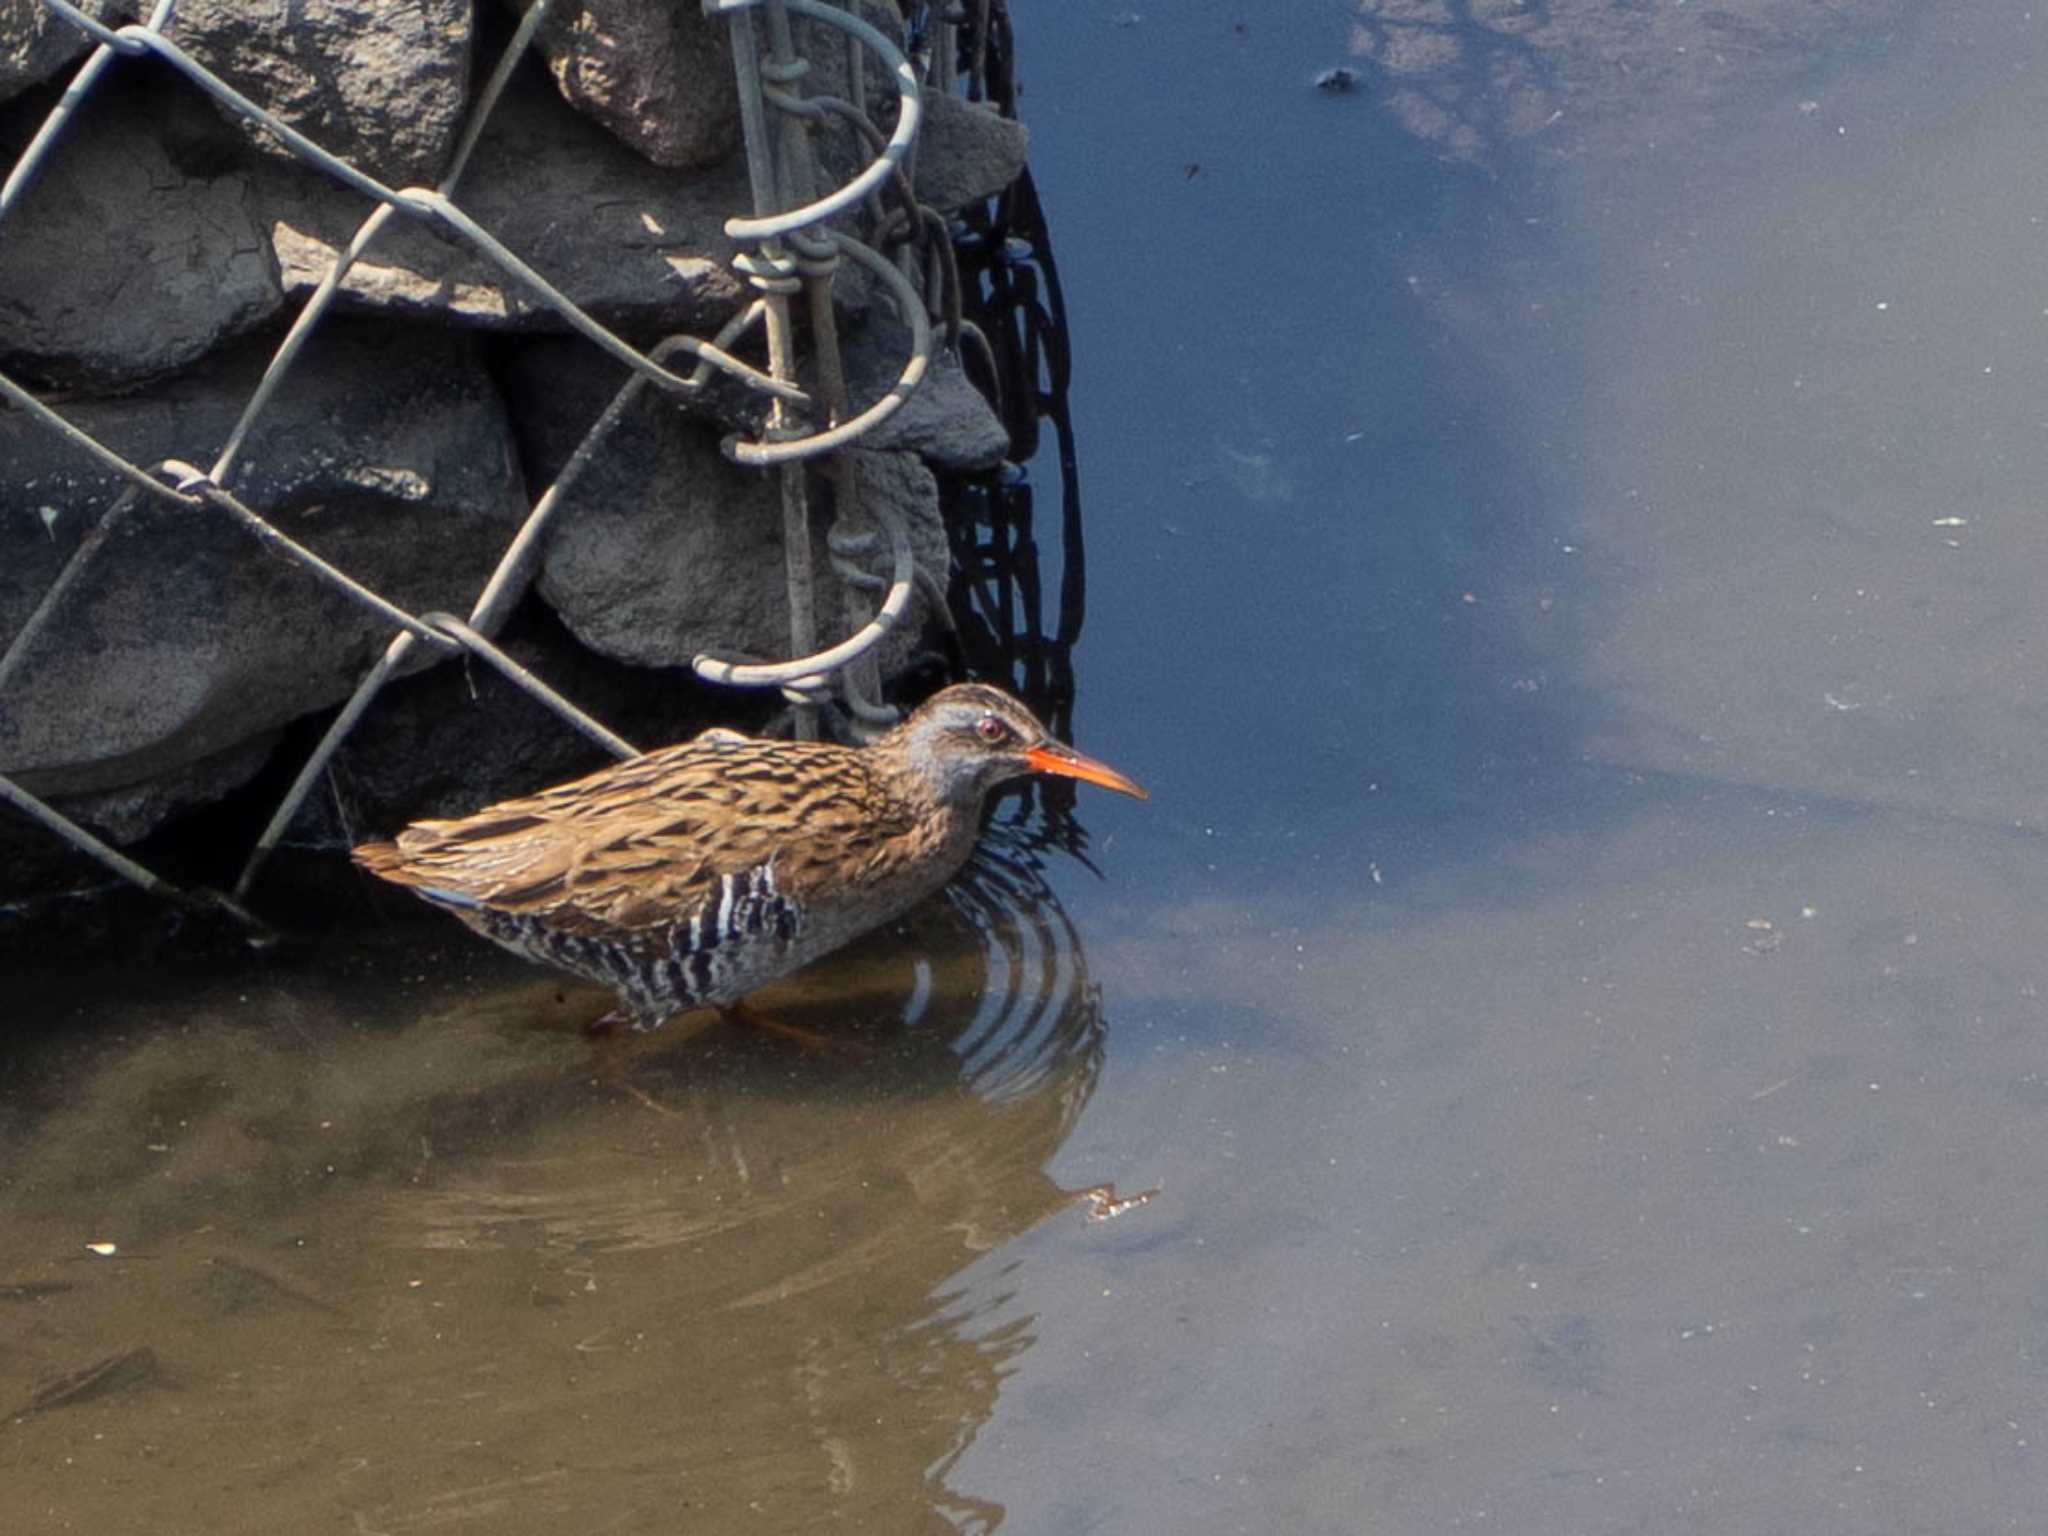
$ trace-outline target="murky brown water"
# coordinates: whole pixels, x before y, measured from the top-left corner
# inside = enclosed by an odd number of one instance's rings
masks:
[[[42,998],[44,1033],[13,1058],[0,1148],[5,1410],[0,1456],[9,1507],[57,1530],[798,1529],[828,1515],[854,1528],[935,1529],[977,1505],[948,1486],[945,1467],[987,1418],[1006,1367],[1031,1339],[951,1286],[963,1265],[1049,1217],[1081,1225],[1094,1209],[1043,1173],[1099,1073],[1106,1022],[1050,892],[1027,865],[988,863],[958,902],[933,904],[894,939],[760,997],[778,1021],[828,1035],[835,1053],[719,1025],[663,1031],[619,1049],[593,1047],[580,1029],[608,1000],[502,964],[438,927],[390,933],[123,1000]]]

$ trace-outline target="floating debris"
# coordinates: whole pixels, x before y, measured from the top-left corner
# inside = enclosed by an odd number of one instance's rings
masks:
[[[1746,920],[1744,927],[1755,935],[1754,939],[1742,946],[1745,952],[1758,955],[1768,954],[1779,948],[1784,943],[1784,936],[1768,918],[1757,917]]]
[[[1157,1187],[1129,1197],[1118,1197],[1114,1184],[1102,1184],[1074,1192],[1071,1198],[1078,1202],[1087,1202],[1087,1220],[1099,1222],[1111,1220],[1132,1209],[1147,1203],[1161,1192]]]
[[[1342,94],[1352,92],[1359,82],[1360,76],[1356,70],[1342,65],[1320,71],[1312,81],[1316,89],[1329,94]]]

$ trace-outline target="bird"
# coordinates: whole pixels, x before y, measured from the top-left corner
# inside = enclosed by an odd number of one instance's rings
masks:
[[[941,689],[868,747],[753,738],[721,728],[458,819],[416,821],[390,842],[367,842],[351,851],[356,865],[450,912],[479,934],[520,956],[612,988],[619,1005],[592,1028],[619,1023],[644,1033],[687,1011],[708,1006],[745,1019],[744,996],[886,924],[944,885],[969,860],[989,793],[1008,781],[1034,774],[1064,776],[1146,800],[1147,792],[1132,778],[1056,740],[1024,704],[1000,688],[970,681]]]

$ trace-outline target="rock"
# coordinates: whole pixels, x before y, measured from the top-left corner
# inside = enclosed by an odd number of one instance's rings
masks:
[[[793,20],[793,41],[811,67],[794,87],[806,96],[830,96],[849,101],[856,99],[848,58],[847,35],[824,24],[800,18]],[[817,192],[821,196],[860,173],[871,162],[872,152],[864,138],[836,119],[828,119],[810,135],[817,164]],[[865,105],[871,119],[886,137],[895,124],[897,95],[893,77],[876,56],[862,48],[865,65]],[[892,40],[900,51],[906,48],[902,15],[892,0],[855,0],[847,8]],[[918,144],[928,142],[933,95],[928,89],[921,97],[928,111]],[[893,191],[885,198],[890,209],[898,206]],[[841,269],[848,275],[858,275],[857,270]]]
[[[7,805],[0,803],[0,869],[5,871],[4,883],[0,883],[0,951],[4,951],[12,927],[24,915],[20,904],[31,895],[105,887],[116,879],[106,868],[74,849],[54,833]]]
[[[567,296],[608,324],[652,334],[714,332],[752,293],[728,266],[735,249],[722,233],[725,217],[751,207],[743,163],[735,160],[698,176],[680,177],[656,169],[563,105],[543,82],[514,82],[497,107],[455,196],[459,207]],[[469,249],[438,237],[416,218],[394,219],[351,272],[341,296],[350,307],[497,328],[566,330],[568,326],[514,279]],[[261,198],[286,291],[296,297],[315,289],[366,215],[361,198],[321,176],[282,166],[261,178]]]
[[[0,103],[28,88],[49,78],[95,46],[90,36],[35,0],[9,0],[0,14]],[[136,0],[76,0],[78,8],[106,26],[118,26],[135,19]]]
[[[94,477],[90,490],[80,486],[84,462],[43,429],[26,422],[18,413],[0,413],[0,513],[0,654],[26,622],[93,525],[99,508],[114,494],[113,477]],[[63,408],[76,416],[78,408],[75,402]],[[61,484],[51,484],[52,476],[61,477]]]
[[[947,213],[998,194],[1016,178],[1028,159],[1029,134],[1022,122],[1002,116],[991,107],[945,94],[927,92],[924,98],[928,113],[916,157],[913,186],[919,200]]]
[[[965,471],[994,467],[1007,455],[1010,446],[1008,430],[966,375],[958,359],[940,348],[918,389],[888,418],[863,440],[864,446],[877,450],[908,449],[942,468]],[[845,339],[844,355],[852,403],[857,410],[879,398],[897,378],[910,347],[910,333],[900,320],[878,307],[865,326]]]
[[[213,803],[248,782],[267,762],[281,733],[272,731],[138,783],[90,795],[58,797],[51,802],[55,809],[116,845],[136,842],[173,816],[192,807]]]
[[[572,0],[555,8],[535,39],[563,99],[657,166],[673,168],[708,167],[725,159],[741,144],[741,131],[727,22],[705,17],[696,5],[649,5],[643,0]]]
[[[486,666],[450,664],[392,682],[355,728],[334,761],[332,792],[315,794],[293,828],[293,839],[350,845],[370,836],[390,834],[417,817],[463,815],[497,800],[568,780],[612,761],[608,754]],[[742,695],[701,682],[685,669],[659,673],[602,658],[577,643],[540,603],[523,611],[503,643],[509,654],[586,712],[644,749],[686,739],[716,718],[733,724],[735,708],[757,707],[745,722],[753,728],[781,704],[775,695]]]
[[[579,640],[606,655],[645,666],[682,666],[701,651],[786,659],[790,648],[777,475],[732,465],[720,453],[715,432],[649,394],[642,395],[566,498],[540,577],[539,590]],[[619,373],[580,350],[544,345],[529,350],[512,369],[511,403],[536,481],[552,478],[616,387]],[[931,474],[907,454],[863,454],[864,475],[906,516],[920,561],[943,582],[949,557]],[[820,645],[843,639],[843,589],[829,563],[822,514],[812,517]],[[922,597],[881,649],[885,673],[901,667],[914,647],[923,620]],[[886,575],[887,554],[878,553],[861,563]],[[813,514],[824,492],[812,481]]]
[[[112,98],[79,114],[7,221],[0,245],[0,366],[61,387],[99,388],[140,383],[182,368],[218,344],[264,322],[282,307],[283,295],[267,240],[250,207],[248,183],[238,174],[194,175],[173,163],[150,112]]]
[[[906,526],[915,562],[944,589],[950,571],[951,551],[942,515],[937,479],[918,454],[901,451],[862,450],[855,451],[864,507],[882,503],[891,506]],[[936,620],[921,590],[917,590],[902,622],[879,647],[880,668],[886,677],[902,670],[915,655],[924,631]],[[893,571],[886,536],[877,538],[876,553],[859,561],[864,568],[886,578]],[[886,591],[874,591],[865,612],[879,605]]]
[[[798,84],[803,95],[829,95],[848,100],[855,99],[848,63],[848,34],[824,23],[792,17],[792,40],[797,53],[812,65]],[[857,0],[840,6],[883,33],[901,52],[906,50],[903,17],[894,0]],[[893,122],[895,89],[888,71],[877,57],[863,46],[867,108],[881,123]]]
[[[433,185],[460,134],[468,104],[472,32],[471,0],[408,0],[400,6],[384,0],[180,0],[167,34],[178,46],[249,99],[338,157],[391,186]],[[222,110],[266,152],[291,157],[290,149],[225,106]]]
[[[116,482],[39,427],[0,415],[0,538],[0,569],[13,567],[21,544],[84,528],[81,550],[0,655],[0,767],[38,794],[71,796],[121,788],[211,756],[345,696],[389,637],[385,622],[262,545],[230,519],[144,497],[126,517],[101,519]],[[316,338],[252,435],[230,487],[249,505],[390,600],[416,612],[439,607],[465,612],[527,508],[501,405],[466,337],[332,321]],[[252,344],[172,382],[147,399],[69,401],[64,412],[100,439],[143,465],[171,455],[205,467],[267,362],[269,347]]]

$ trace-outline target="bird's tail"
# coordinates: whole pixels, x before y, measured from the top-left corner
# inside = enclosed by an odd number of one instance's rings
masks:
[[[405,856],[394,842],[372,842],[355,847],[351,852],[351,858],[358,866],[379,877],[399,883],[406,883],[404,874]]]

